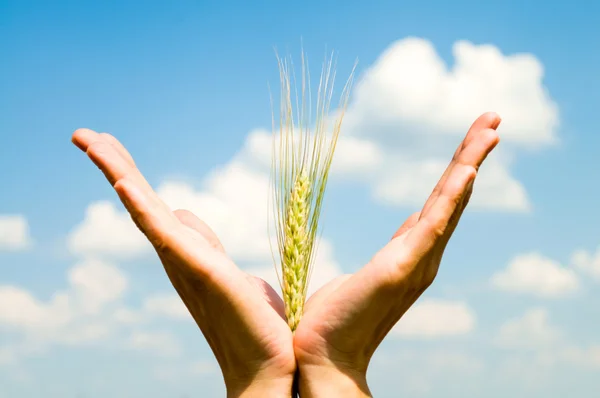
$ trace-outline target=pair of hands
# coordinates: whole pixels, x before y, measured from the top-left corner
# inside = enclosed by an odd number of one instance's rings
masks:
[[[171,211],[159,198],[137,168],[130,154],[113,136],[84,129],[76,130],[72,140],[100,169],[114,188],[135,223],[153,245],[172,283],[206,338],[222,370],[229,397],[290,397],[294,381],[302,397],[367,397],[371,395],[366,380],[367,367],[374,352],[387,333],[434,280],[445,248],[469,200],[478,168],[499,140],[496,129],[501,120],[495,113],[485,113],[476,120],[461,143],[448,167],[421,211],[410,216],[394,235],[390,242],[374,256],[370,262],[355,274],[342,276],[330,282],[309,298],[301,321],[293,336],[285,320],[283,303],[276,291],[263,280],[245,273],[231,261],[214,232],[203,222],[186,210]]]

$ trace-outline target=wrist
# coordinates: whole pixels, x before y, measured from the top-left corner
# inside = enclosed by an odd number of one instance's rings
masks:
[[[301,398],[319,397],[338,398],[371,398],[372,396],[367,383],[365,372],[339,368],[335,366],[308,365],[299,367],[299,389]]]

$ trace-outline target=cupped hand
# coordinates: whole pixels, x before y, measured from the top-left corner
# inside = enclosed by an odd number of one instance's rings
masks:
[[[99,134],[87,129],[79,129],[74,134],[72,140],[100,169],[114,188],[135,223],[154,247],[172,283],[208,342],[222,370],[229,396],[290,397],[296,364],[294,356],[292,335],[285,319],[283,303],[275,291],[263,280],[244,273],[228,258],[220,242],[212,230],[190,212],[180,210],[172,212],[153,190],[137,168],[130,154],[115,138],[108,134]]]
[[[366,381],[367,367],[374,352],[385,336],[424,291],[428,288],[435,278],[445,248],[468,202],[479,167],[499,141],[496,129],[501,120],[495,113],[486,113],[476,120],[455,153],[448,167],[421,211],[412,215],[399,229],[388,244],[375,255],[370,262],[355,274],[341,277],[331,282],[315,293],[306,303],[304,315],[294,335],[294,345],[300,377],[300,392],[302,396],[352,397],[371,396]]]

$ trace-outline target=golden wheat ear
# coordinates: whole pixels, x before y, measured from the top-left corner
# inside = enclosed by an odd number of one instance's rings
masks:
[[[302,57],[301,90],[297,89],[291,58],[277,58],[279,67],[281,87],[280,96],[279,122],[277,128],[273,111],[273,148],[271,174],[273,198],[271,207],[277,242],[276,258],[280,264],[276,266],[283,298],[287,320],[291,330],[295,330],[302,316],[311,272],[316,252],[318,223],[330,169],[348,100],[354,74],[354,67],[342,91],[337,116],[329,126],[329,113],[335,78],[333,55],[323,63],[314,110],[314,122],[309,69],[303,52]]]

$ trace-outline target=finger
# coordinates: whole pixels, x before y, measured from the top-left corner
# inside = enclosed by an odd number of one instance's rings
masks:
[[[130,165],[135,167],[135,163],[132,156],[127,150],[115,137],[110,134],[106,133],[100,133],[104,140],[110,143],[118,152]]]
[[[486,129],[481,132],[461,154],[460,158],[458,160],[458,164],[467,166],[471,165],[477,171],[489,154],[498,143],[499,140],[496,131],[491,129]],[[462,199],[460,204],[451,217],[447,230],[445,240],[447,241],[454,231],[462,215],[468,204],[473,191],[473,181],[469,186]]]
[[[117,192],[119,196],[135,223],[155,247],[159,248],[164,246],[164,237],[168,230],[177,227],[178,221],[170,210],[158,197],[136,167],[124,157],[114,145],[115,139],[110,143],[105,136],[88,129],[79,129],[74,134],[72,140],[75,145],[87,153],[90,158],[100,169]]]
[[[113,187],[119,179],[127,177],[139,183],[144,189],[151,190],[150,186],[135,166],[127,160],[115,146],[116,138],[110,142],[102,135],[88,129],[78,129],[73,135],[72,142],[88,155],[93,162],[99,167]]]
[[[397,237],[402,235],[407,231],[414,227],[414,226],[417,222],[418,221],[420,216],[420,212],[416,212],[411,215],[402,225],[395,233],[392,238],[393,239],[397,238]]]
[[[114,188],[135,223],[153,245],[158,252],[164,251],[166,248],[171,247],[171,238],[173,238],[173,232],[177,230],[181,225],[175,216],[171,213],[163,202],[154,195],[150,195],[135,182],[128,178],[120,178],[114,186]]]
[[[445,229],[444,235],[438,240],[438,251],[442,254],[451,237],[457,227],[471,196],[473,189],[474,182],[470,184],[468,190],[463,196],[458,206],[454,212],[451,216]]]
[[[499,141],[496,131],[490,128],[479,132],[460,153],[436,199],[425,214],[422,213],[421,219],[411,232],[411,243],[422,250],[428,250],[437,242],[442,252],[454,231],[470,198],[474,181],[480,166]]]
[[[469,129],[463,143],[466,147],[474,138],[478,136],[479,132],[485,129],[489,129],[496,130],[499,126],[501,122],[501,118],[497,113],[493,112],[486,112],[477,118],[473,123]]]
[[[472,166],[460,164],[457,164],[453,169],[452,173],[448,178],[442,189],[427,214],[421,216],[421,218],[413,228],[407,238],[407,242],[419,255],[429,251],[448,230],[449,223],[460,207],[462,202],[475,178],[476,172]]]
[[[263,279],[259,277],[253,275],[247,274],[247,279],[259,289],[265,299],[284,321],[286,321],[285,308],[284,304],[281,298],[275,289],[267,282]]]
[[[180,209],[173,212],[173,213],[181,223],[192,229],[196,231],[202,235],[211,246],[220,251],[224,253],[225,251],[223,246],[217,236],[211,228],[204,222],[192,213],[192,212],[185,210]]]
[[[428,212],[439,194],[458,158],[459,159],[462,152],[482,130],[489,129],[496,130],[502,120],[500,118],[496,113],[488,112],[477,118],[470,128],[467,134],[456,150],[452,159],[429,198],[428,199],[421,212],[422,215]]]
[[[345,274],[329,282],[314,293],[310,296],[306,302],[305,307],[306,311],[309,308],[318,307],[325,302],[326,299],[345,282],[353,275],[349,274]]]
[[[491,151],[497,146],[499,139],[497,132],[492,129],[484,129],[475,137],[471,141],[461,152],[456,161],[454,167],[472,167],[476,173]],[[463,197],[461,204],[457,209],[457,213],[459,217],[466,207],[472,193],[472,188],[473,184],[470,184],[467,191]],[[451,174],[448,178],[452,178]]]

